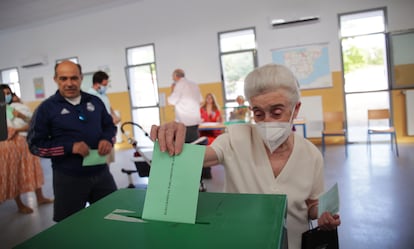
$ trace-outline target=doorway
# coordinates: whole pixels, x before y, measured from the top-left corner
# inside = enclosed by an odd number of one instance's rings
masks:
[[[390,108],[390,103],[389,80],[387,62],[386,24],[385,19],[385,9],[376,9],[367,11],[342,14],[339,16],[341,40],[341,45],[343,72],[346,111],[348,135],[348,142],[352,143],[367,142],[367,113],[368,109]]]

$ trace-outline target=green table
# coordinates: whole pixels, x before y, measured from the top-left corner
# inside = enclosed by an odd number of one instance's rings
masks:
[[[285,195],[243,194],[210,193],[206,192],[200,193],[197,212],[196,224],[190,224],[153,221],[138,223],[103,219],[116,209],[134,210],[138,215],[142,213],[146,190],[132,189],[121,189],[106,197],[85,209],[60,222],[30,239],[15,247],[16,249],[31,248],[45,249],[50,248],[69,249],[92,248],[114,248],[118,249],[127,248],[175,248],[180,249],[189,248],[200,249],[225,248],[250,249],[281,248],[287,244],[285,228],[284,228],[286,213],[287,200]]]

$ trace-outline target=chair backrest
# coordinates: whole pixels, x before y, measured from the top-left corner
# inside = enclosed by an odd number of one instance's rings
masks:
[[[368,110],[368,119],[371,120],[385,119],[389,119],[390,118],[390,114],[389,109],[370,109],[372,110]]]
[[[343,112],[339,111],[335,112],[324,112],[323,117],[324,130],[325,129],[344,129],[345,125],[344,124],[345,120]]]
[[[368,112],[368,127],[375,126],[389,126],[391,123],[390,117],[390,113],[389,109],[369,109]]]

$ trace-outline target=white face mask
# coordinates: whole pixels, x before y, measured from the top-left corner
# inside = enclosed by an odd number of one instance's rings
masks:
[[[263,141],[271,153],[272,153],[282,144],[286,141],[292,131],[292,123],[291,123],[294,112],[292,110],[292,114],[288,122],[261,122],[256,124],[255,127],[257,131],[261,137]]]
[[[102,85],[101,85],[99,89],[98,90],[99,93],[101,94],[105,94],[107,89],[107,87]]]

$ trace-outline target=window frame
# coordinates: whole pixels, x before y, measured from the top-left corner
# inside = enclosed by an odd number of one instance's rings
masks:
[[[252,54],[253,62],[253,69],[257,68],[258,64],[257,51],[257,36],[255,27],[249,27],[245,28],[231,30],[218,32],[217,38],[218,40],[218,53],[220,69],[220,73],[222,84],[223,97],[226,116],[228,116],[228,109],[237,106],[236,98],[231,98],[227,96],[226,88],[225,75],[223,71],[223,62],[222,57],[228,55],[242,54],[243,53],[249,52]],[[245,31],[249,30],[253,31],[255,47],[250,49],[231,50],[231,51],[222,52],[221,43],[221,36],[225,34],[234,33]]]
[[[158,85],[158,80],[156,62],[155,43],[149,43],[135,46],[127,47],[125,50],[125,55],[126,65],[124,69],[125,71],[127,83],[127,87],[129,94],[129,98],[131,109],[131,117],[134,123],[136,123],[145,128],[147,133],[149,131],[147,127],[141,123],[141,125],[135,118],[135,113],[139,112],[146,109],[148,110],[156,108],[158,111],[158,126],[161,121],[160,108],[160,99]],[[131,88],[130,73],[130,69],[137,68],[138,67],[147,66],[150,68],[151,76],[155,85],[153,90],[156,91],[156,95],[155,104],[153,105],[134,106],[131,94]],[[153,55],[153,59],[152,62],[147,62],[135,64],[129,62],[129,51],[133,49],[141,48],[144,47],[151,47]],[[142,131],[135,125],[133,128],[135,136],[142,136]]]
[[[9,85],[13,92],[19,97],[21,97],[21,93],[20,76],[19,69],[16,65],[16,67],[12,67],[1,69],[0,70],[0,82],[1,84],[5,84]],[[17,82],[6,82],[3,78],[3,72],[6,71],[10,71],[14,69],[16,71],[18,80]],[[17,84],[17,89],[16,89],[15,85],[16,86]]]

